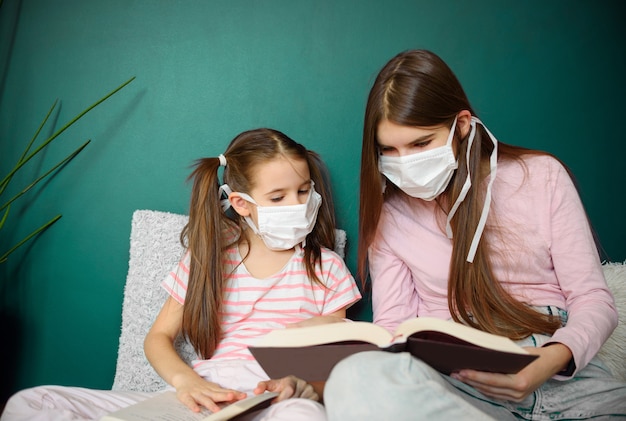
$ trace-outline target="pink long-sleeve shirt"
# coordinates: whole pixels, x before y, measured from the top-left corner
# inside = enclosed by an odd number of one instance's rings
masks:
[[[557,330],[550,341],[565,344],[572,352],[577,371],[586,366],[617,325],[617,313],[614,300],[607,286],[586,214],[576,189],[564,167],[554,158],[547,156],[529,156],[524,159],[527,171],[519,163],[500,161],[492,192],[492,202],[485,233],[495,251],[492,257],[494,275],[516,299],[533,306],[556,306],[568,312],[567,325]],[[398,196],[384,204],[375,240],[369,250],[369,263],[372,285],[374,322],[392,331],[404,320],[418,316],[428,316],[446,319],[451,317],[447,303],[447,290],[452,244],[436,215],[437,203]]]

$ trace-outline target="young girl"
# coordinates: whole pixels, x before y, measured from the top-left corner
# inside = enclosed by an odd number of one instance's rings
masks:
[[[363,280],[368,266],[372,284],[374,322],[392,331],[401,321],[421,315],[453,320],[516,340],[539,358],[515,375],[509,375],[463,370],[446,377],[408,354],[362,353],[349,358],[337,365],[325,387],[325,402],[330,420],[369,418],[401,420],[430,419],[581,419],[626,414],[626,384],[616,381],[595,355],[618,323],[614,301],[604,279],[596,245],[581,202],[566,168],[549,154],[500,143],[477,117],[455,75],[436,54],[422,50],[403,52],[391,60],[379,74],[370,93],[365,114],[361,168],[361,194],[358,261]]]
[[[346,308],[360,298],[360,293],[342,259],[333,252],[335,232],[334,210],[319,157],[282,133],[268,129],[258,129],[242,133],[233,140],[223,155],[199,160],[191,176],[193,183],[188,224],[180,236],[188,252],[162,283],[169,295],[145,339],[145,354],[157,372],[175,390],[180,401],[196,412],[202,407],[218,412],[219,404],[230,403],[267,390],[279,392],[276,402],[257,417],[264,420],[325,420],[325,414],[317,393],[311,385],[293,376],[270,381],[246,348],[272,329],[320,323],[344,322]],[[105,414],[152,396],[148,393],[99,391],[75,388],[41,387],[19,392],[8,403],[1,421],[24,419],[96,419]],[[199,356],[189,367],[176,353],[173,344],[179,332],[186,336]],[[218,173],[221,166],[225,183],[220,186]]]

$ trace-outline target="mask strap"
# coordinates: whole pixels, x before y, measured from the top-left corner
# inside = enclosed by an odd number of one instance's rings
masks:
[[[452,238],[452,233],[450,225],[450,221],[461,203],[465,197],[471,185],[469,167],[469,154],[472,143],[474,138],[477,124],[481,124],[489,136],[494,146],[493,150],[490,157],[490,179],[488,184],[483,207],[481,214],[466,260],[471,263],[473,262],[478,245],[485,227],[491,203],[492,186],[495,180],[497,171],[498,146],[498,142],[495,137],[478,118],[472,116],[471,121],[472,130],[470,134],[470,140],[468,140],[467,157],[466,162],[468,166],[468,176],[461,192],[449,214],[447,222],[446,229],[449,238]]]
[[[446,146],[450,146],[452,143],[457,122],[458,116],[456,116],[451,127],[449,136],[446,143]]]
[[[477,229],[469,250],[467,260],[469,262],[473,262],[476,250],[485,226],[491,202],[492,186],[495,180],[497,171],[498,145],[498,141],[488,129],[484,125],[478,118],[477,121],[482,125],[492,141],[494,146],[494,148],[490,157],[490,179],[488,184],[484,203]]]
[[[223,192],[227,197],[226,199],[221,199],[220,201],[222,209],[222,211],[225,211],[231,207],[230,200],[229,202],[228,197],[232,192],[232,189],[226,184],[222,184],[219,188],[218,198],[222,196]]]
[[[259,231],[252,219],[248,216],[244,216],[244,219],[253,231],[254,233],[258,235]],[[222,184],[219,189],[221,197],[222,192],[228,196],[232,193],[232,189],[226,184]],[[221,200],[222,210],[225,211],[231,207],[230,201],[226,198]],[[247,201],[252,203],[258,206],[256,202],[248,195],[244,193],[239,192],[240,196]]]
[[[452,207],[448,215],[446,225],[446,231],[448,238],[452,239],[453,235],[451,225],[451,220],[455,214],[458,208],[465,198],[471,186],[471,176],[469,163],[471,147],[472,147],[475,136],[476,128],[476,124],[472,119],[471,123],[471,129],[470,134],[468,139],[468,143],[466,153],[466,158],[467,176],[464,184],[460,193]]]
[[[219,189],[220,198],[223,192],[228,196],[233,192],[231,188],[226,184],[222,184]],[[250,196],[245,193],[239,192],[238,194],[245,200],[253,204],[258,206],[258,205],[251,196]],[[227,199],[221,199],[221,204],[224,211],[231,207],[230,201],[226,198]]]

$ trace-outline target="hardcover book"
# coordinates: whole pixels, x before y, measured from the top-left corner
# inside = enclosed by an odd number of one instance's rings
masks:
[[[377,350],[392,352],[409,352],[443,374],[447,374],[464,369],[510,374],[516,373],[537,358],[508,338],[484,332],[456,322],[426,317],[419,317],[405,321],[399,325],[394,334],[390,334],[385,328],[366,322],[356,322],[338,323],[299,328],[290,328],[274,330],[265,336],[254,346],[248,348],[270,378],[279,378],[289,375],[294,375],[310,382],[325,381],[336,363],[348,356],[358,352]]]

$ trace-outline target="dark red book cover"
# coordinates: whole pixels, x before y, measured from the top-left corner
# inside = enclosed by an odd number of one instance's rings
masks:
[[[358,352],[377,350],[393,352],[409,352],[440,372],[446,374],[466,368],[482,371],[510,374],[516,373],[538,357],[534,355],[503,352],[477,346],[443,333],[430,331],[422,331],[410,336],[406,343],[396,343],[384,349],[370,343],[354,341],[299,347],[249,347],[251,352],[270,378],[278,378],[290,375],[294,375],[310,382],[326,380],[334,366],[344,358]]]

